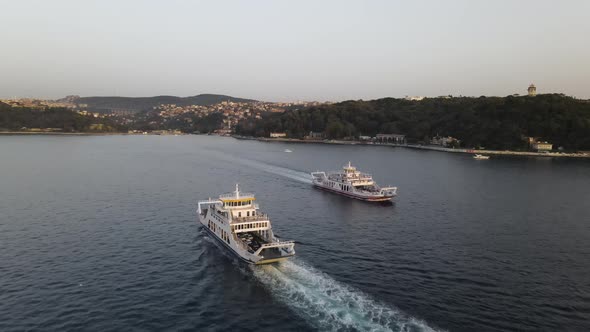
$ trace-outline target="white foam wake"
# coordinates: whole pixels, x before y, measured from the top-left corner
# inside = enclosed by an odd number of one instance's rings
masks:
[[[311,184],[312,182],[311,174],[279,166],[262,163],[257,161],[244,159],[237,160],[237,162],[243,165],[267,172],[277,175],[289,178],[293,180],[307,184]]]
[[[424,322],[404,314],[397,309],[380,304],[361,292],[334,280],[325,274],[297,260],[291,260],[280,264],[259,266],[253,267],[253,274],[277,299],[293,309],[296,313],[305,319],[314,327],[323,331],[436,331]]]
[[[312,179],[310,173],[304,172],[270,164],[261,162],[254,160],[242,158],[236,158],[224,153],[217,151],[208,150],[208,153],[216,155],[216,157],[225,160],[234,164],[238,164],[277,175],[285,177],[302,183],[308,184],[312,184]]]

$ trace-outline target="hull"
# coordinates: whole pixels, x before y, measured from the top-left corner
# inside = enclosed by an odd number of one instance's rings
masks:
[[[242,261],[249,264],[256,264],[255,262],[251,261],[246,258],[243,257],[226,243],[221,239],[213,232],[201,222],[201,223],[208,234],[212,237],[219,243],[223,245],[226,249]]]
[[[313,186],[317,188],[333,193],[352,198],[364,201],[371,202],[392,202],[394,197],[395,196],[387,196],[383,195],[375,196],[365,196],[349,192],[342,191],[327,187],[321,184],[313,182]]]

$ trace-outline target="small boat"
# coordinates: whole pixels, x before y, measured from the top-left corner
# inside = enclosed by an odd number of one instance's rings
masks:
[[[374,181],[371,175],[359,171],[349,162],[341,171],[329,172],[312,172],[313,185],[318,188],[349,197],[365,201],[382,202],[391,202],[397,194],[397,187],[379,187]]]
[[[254,203],[255,198],[254,194],[240,192],[236,183],[236,190],[231,193],[220,195],[218,200],[207,200],[198,202],[198,214],[200,222],[208,233],[230,251],[244,261],[250,264],[267,264],[284,260],[295,255],[294,241],[284,241],[274,235],[268,215],[259,211],[258,204]]]
[[[474,159],[479,160],[486,160],[490,158],[491,157],[479,154],[475,154],[473,157]]]
[[[289,149],[285,149],[284,152],[286,153],[290,153],[293,151]]]

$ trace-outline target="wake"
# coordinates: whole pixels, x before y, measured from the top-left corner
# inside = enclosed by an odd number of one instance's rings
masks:
[[[395,308],[391,308],[376,302],[361,292],[334,280],[325,274],[297,260],[292,260],[276,265],[252,266],[254,277],[258,280],[280,301],[287,305],[317,329],[324,331],[436,331],[424,322],[406,315]]]
[[[270,173],[281,176],[303,183],[308,184],[312,184],[311,174],[291,169],[273,165],[263,163],[258,161],[243,159],[239,159],[237,163]]]
[[[279,166],[269,164],[254,160],[248,159],[231,157],[230,155],[217,151],[208,150],[209,153],[216,155],[216,157],[224,160],[233,164],[239,164],[243,166],[247,166],[258,170],[270,173],[284,177],[306,184],[312,184],[312,179],[310,174],[308,173]]]

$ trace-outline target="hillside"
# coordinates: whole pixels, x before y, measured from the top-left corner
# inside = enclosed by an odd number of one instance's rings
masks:
[[[491,149],[504,149],[523,150],[527,148],[524,138],[530,136],[549,141],[556,146],[571,150],[590,150],[590,102],[556,94],[546,94],[533,97],[509,97],[449,98],[427,98],[421,101],[387,98],[369,101],[347,101],[335,104],[269,115],[258,121],[243,121],[235,128],[239,135],[268,136],[270,132],[286,132],[289,137],[300,138],[311,131],[324,133],[327,138],[338,139],[363,135],[374,136],[378,133],[394,133],[406,135],[409,142],[423,142],[434,136],[452,136],[461,140],[461,145],[465,147],[485,147]]]
[[[5,104],[0,103],[0,131],[42,131],[48,129],[52,131],[67,132],[118,132],[125,131],[127,129],[117,124],[108,118],[97,118],[80,114],[64,108],[49,108],[45,110],[24,108],[12,108]]]
[[[199,105],[204,106],[216,104],[224,101],[239,102],[255,102],[255,100],[239,98],[224,95],[208,94],[201,94],[194,96],[187,97],[167,96],[141,97],[118,97],[114,96],[92,97],[83,97],[75,99],[75,104],[88,104],[88,110],[93,112],[106,113],[114,109],[128,110],[133,112],[137,112],[151,109],[161,104],[175,104],[180,106],[189,105]]]

